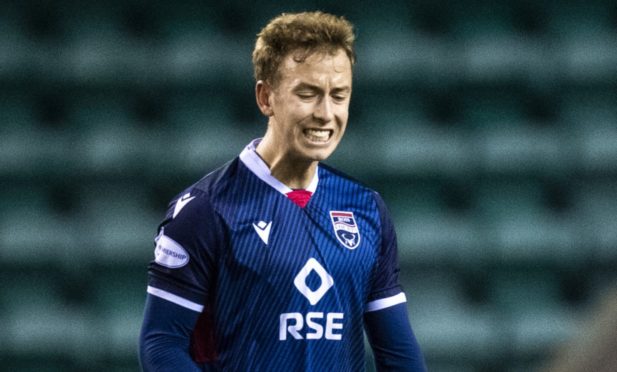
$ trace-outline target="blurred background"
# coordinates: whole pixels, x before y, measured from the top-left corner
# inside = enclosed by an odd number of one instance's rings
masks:
[[[617,282],[617,4],[613,1],[520,0],[507,2],[430,0],[377,2],[360,0],[274,2],[238,1],[125,1],[1,1],[0,15],[0,371],[137,371],[137,340],[145,295],[147,263],[153,258],[153,236],[171,197],[235,155],[252,139],[264,133],[265,123],[254,102],[251,56],[255,35],[268,20],[281,12],[319,9],[345,16],[356,25],[358,55],[348,133],[330,163],[381,192],[390,209],[398,231],[403,284],[408,295],[411,321],[431,371],[533,371],[549,365],[564,345],[583,338],[599,302]]]

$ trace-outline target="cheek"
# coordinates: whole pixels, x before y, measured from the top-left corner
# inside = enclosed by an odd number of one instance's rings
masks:
[[[287,102],[283,105],[280,105],[275,113],[275,118],[278,124],[278,129],[281,133],[286,132],[294,132],[298,127],[297,123],[302,120],[305,115],[302,107],[292,102]]]
[[[349,115],[348,108],[346,107],[341,107],[341,108],[336,115],[341,126],[344,129],[347,123]]]
[[[311,122],[312,118],[312,108],[308,105],[304,103],[296,103],[290,106],[286,114],[286,125],[289,130],[298,131],[301,129],[301,123]]]

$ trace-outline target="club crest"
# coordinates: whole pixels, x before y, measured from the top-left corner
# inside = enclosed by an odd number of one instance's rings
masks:
[[[360,240],[360,235],[359,230],[352,212],[340,211],[330,211],[331,219],[336,237],[341,244],[347,248],[352,250],[358,247]]]

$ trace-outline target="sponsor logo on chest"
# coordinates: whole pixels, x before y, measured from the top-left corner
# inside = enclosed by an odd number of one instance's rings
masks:
[[[344,313],[334,312],[325,313],[318,311],[313,311],[305,314],[300,312],[282,313],[279,317],[279,341],[287,341],[290,334],[290,339],[299,340],[318,340],[323,339],[328,340],[339,341],[343,338]],[[310,258],[296,276],[293,283],[296,288],[309,302],[311,306],[316,305],[334,285],[334,279],[318,261],[314,258]],[[309,286],[306,281],[313,272],[320,278],[320,283],[319,287],[313,290]]]

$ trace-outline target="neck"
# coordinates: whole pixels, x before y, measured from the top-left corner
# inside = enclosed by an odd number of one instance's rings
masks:
[[[289,155],[277,150],[277,147],[272,145],[266,136],[259,144],[256,149],[258,154],[268,166],[272,176],[290,188],[295,189],[306,189],[310,184],[315,174],[318,162],[314,161],[299,160]]]

